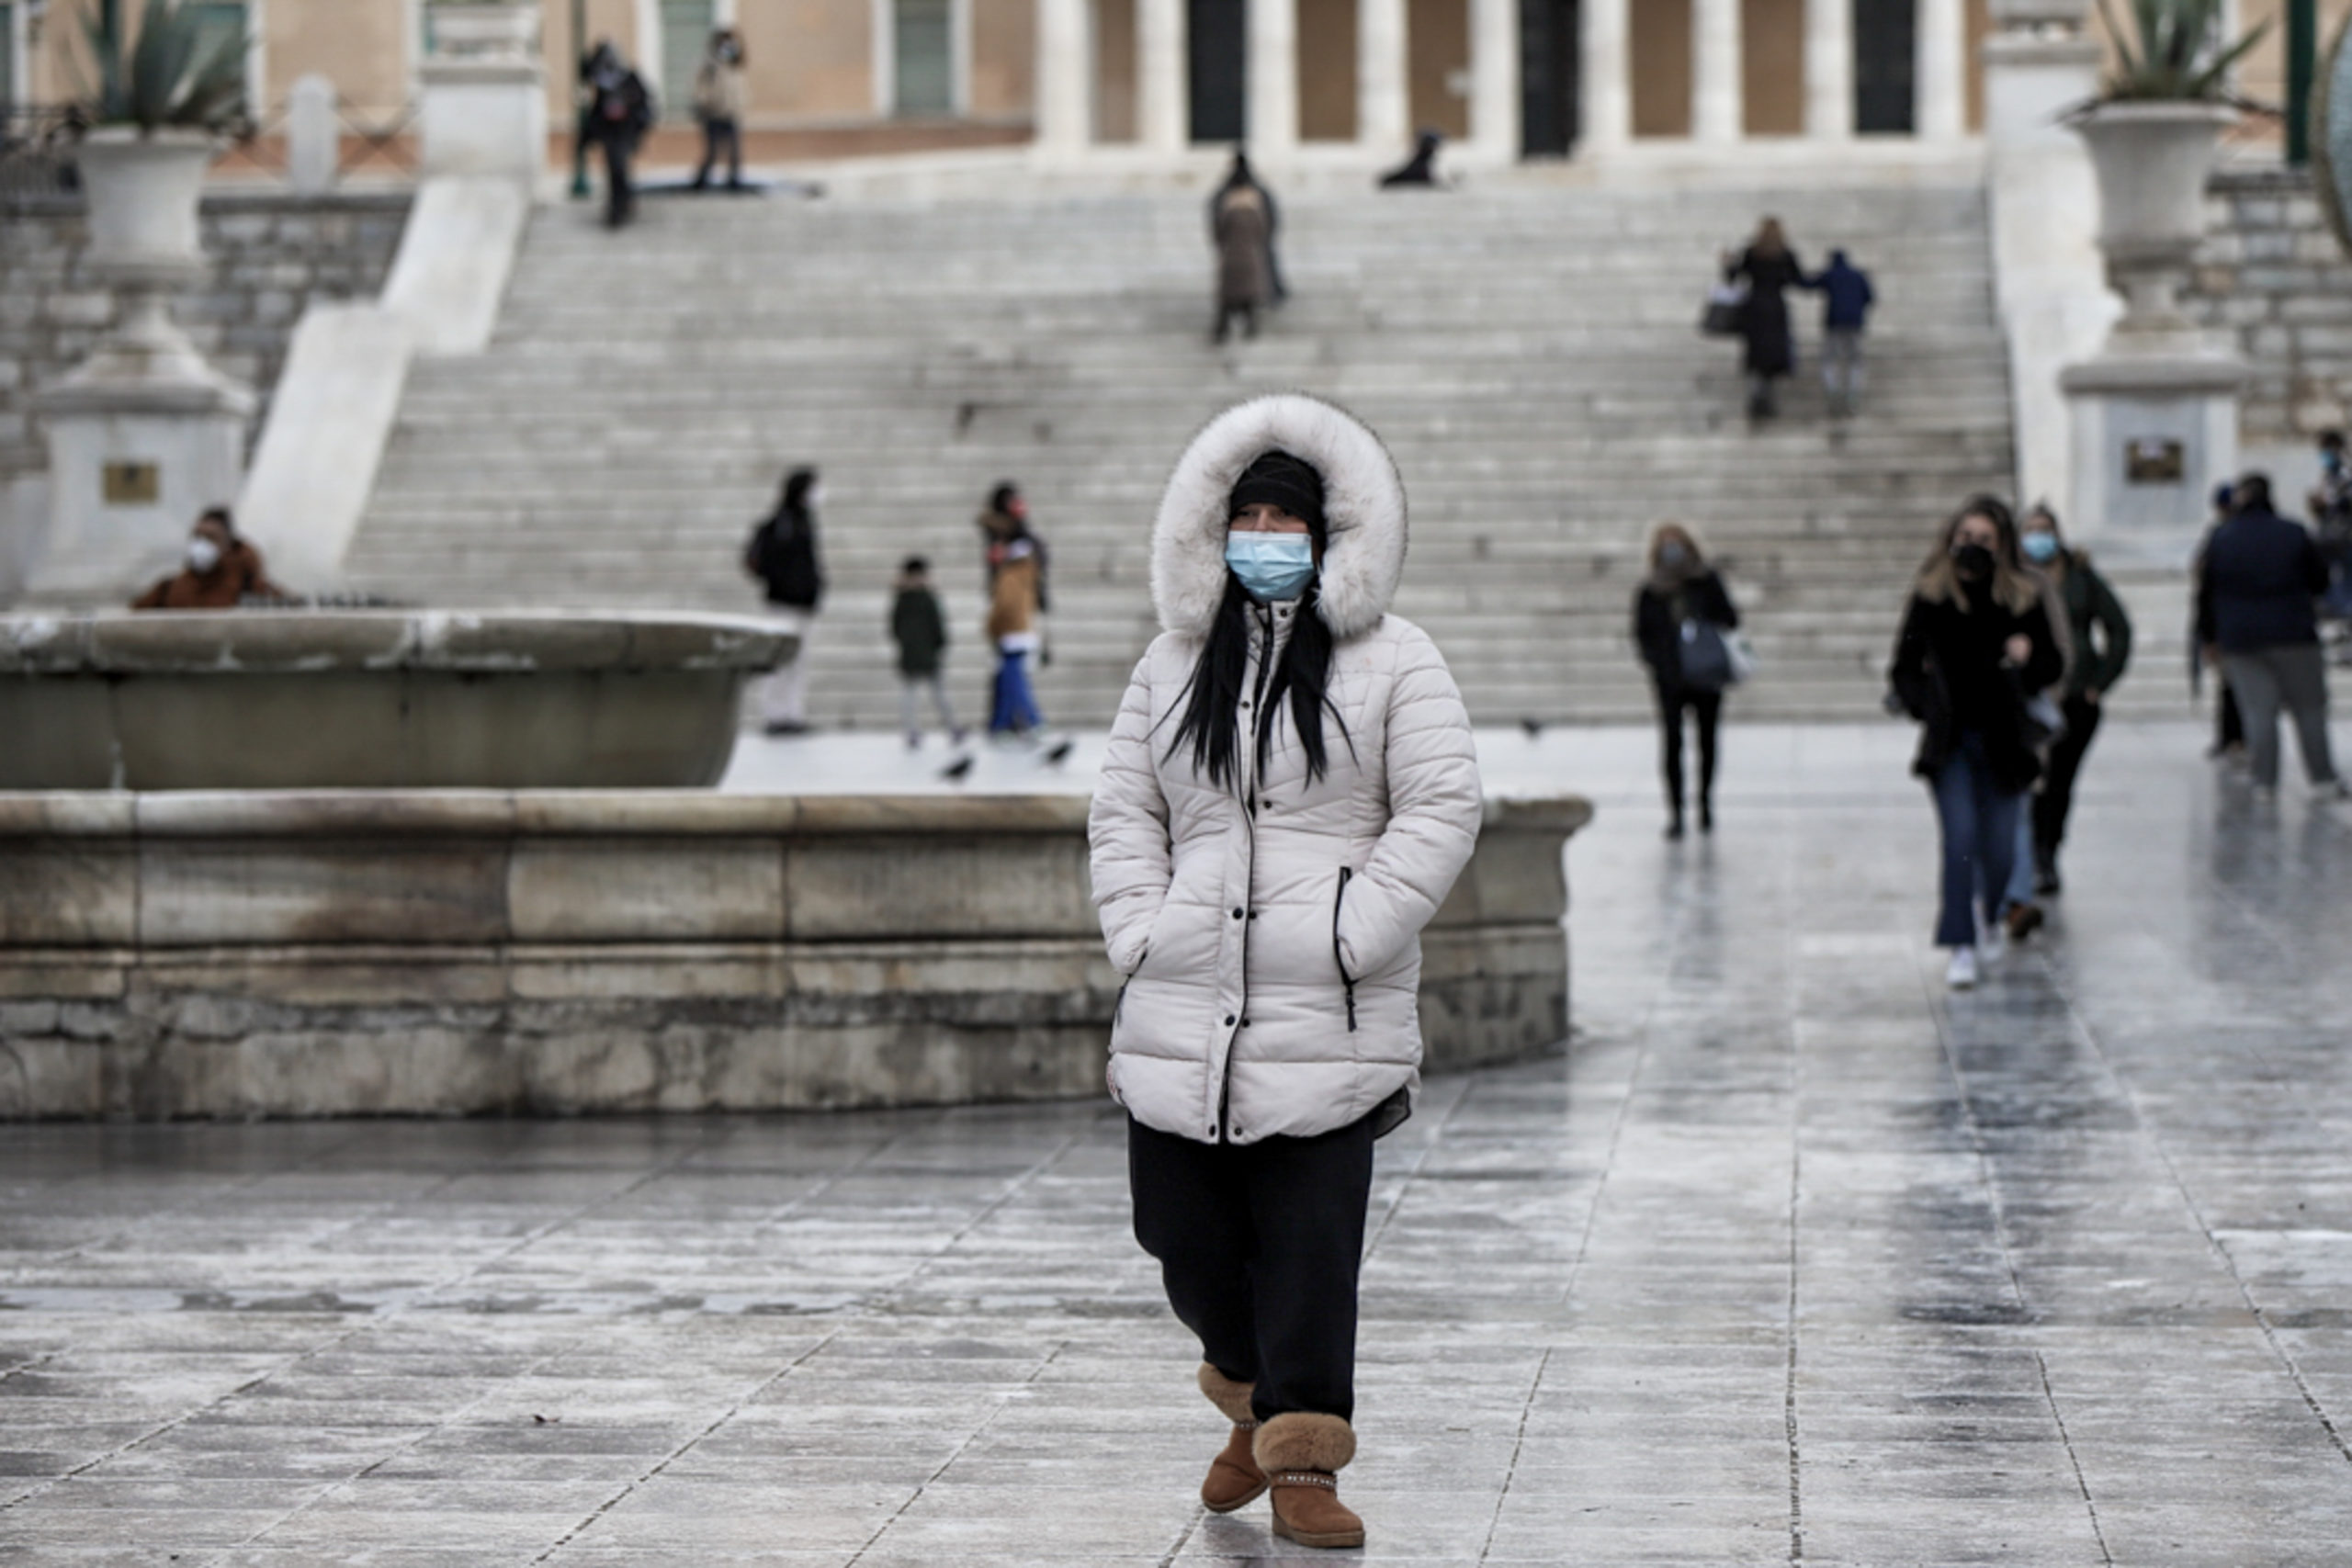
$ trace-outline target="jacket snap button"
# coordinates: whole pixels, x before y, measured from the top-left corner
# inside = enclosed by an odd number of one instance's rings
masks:
[[[1225,1025],[1229,1027],[1234,1025],[1237,1021],[1235,1015],[1227,1015],[1224,1020]]]
[[[1240,919],[1244,918],[1245,912],[1243,908],[1236,908],[1232,912],[1232,919]]]

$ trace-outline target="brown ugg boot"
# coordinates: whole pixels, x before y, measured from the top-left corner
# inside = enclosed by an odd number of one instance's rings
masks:
[[[1338,1499],[1336,1472],[1352,1459],[1356,1446],[1350,1423],[1337,1416],[1310,1413],[1285,1413],[1267,1420],[1256,1433],[1253,1457],[1272,1485],[1274,1534],[1306,1546],[1320,1548],[1361,1547],[1364,1541],[1363,1521]]]
[[[1259,1426],[1250,1405],[1254,1385],[1228,1379],[1209,1363],[1201,1364],[1197,1380],[1202,1392],[1233,1425],[1226,1446],[1214,1461],[1201,1489],[1202,1501],[1209,1510],[1222,1514],[1239,1509],[1263,1494],[1270,1483],[1254,1460],[1252,1443]]]

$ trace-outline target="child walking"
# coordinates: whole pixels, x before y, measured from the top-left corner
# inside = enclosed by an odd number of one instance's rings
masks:
[[[961,743],[965,732],[956,719],[943,683],[942,660],[948,641],[943,608],[930,583],[926,558],[916,555],[902,561],[890,615],[891,635],[898,647],[898,667],[900,677],[902,722],[909,748],[919,748],[923,739],[919,712],[919,698],[927,689],[934,712],[955,743]]]

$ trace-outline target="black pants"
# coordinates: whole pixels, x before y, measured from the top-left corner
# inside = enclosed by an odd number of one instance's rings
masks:
[[[1656,687],[1661,732],[1663,773],[1670,813],[1677,821],[1682,817],[1685,790],[1683,714],[1686,709],[1694,716],[1697,732],[1700,773],[1698,798],[1703,809],[1710,807],[1716,767],[1718,727],[1722,705],[1722,693],[1661,683]]]
[[[624,133],[608,132],[601,137],[607,174],[606,191],[606,224],[616,228],[628,222],[633,214],[635,196],[631,172],[633,140]]]
[[[2103,709],[2079,695],[2070,695],[2063,702],[2065,732],[2052,748],[2040,789],[2032,800],[2034,846],[2039,869],[2052,868],[2064,838],[2076,777],[2102,718]]]
[[[1136,1238],[1160,1262],[1167,1293],[1177,1317],[1201,1339],[1204,1359],[1235,1381],[1256,1383],[1252,1406],[1261,1420],[1291,1411],[1351,1417],[1358,1280],[1373,1162],[1372,1118],[1310,1139],[1275,1136],[1249,1145],[1206,1145],[1130,1122],[1129,1160]]]
[[[730,187],[741,186],[741,139],[739,122],[727,118],[707,118],[703,121],[704,154],[692,184],[698,189],[706,187],[723,151],[728,162],[728,182]]]

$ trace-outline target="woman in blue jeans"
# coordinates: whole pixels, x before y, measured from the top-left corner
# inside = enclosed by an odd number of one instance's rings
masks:
[[[1942,841],[1941,907],[1934,941],[1951,953],[1947,979],[1955,989],[1973,986],[1980,976],[1979,946],[1996,958],[2002,947],[1998,902],[2009,879],[2022,809],[2041,766],[2026,736],[2025,694],[2050,686],[2064,673],[2064,657],[2039,580],[2021,566],[2015,519],[2005,502],[1980,495],[1945,525],[1916,582],[1898,638],[1889,678],[1895,696],[1923,728],[1913,772],[1929,783],[1937,807]]]

